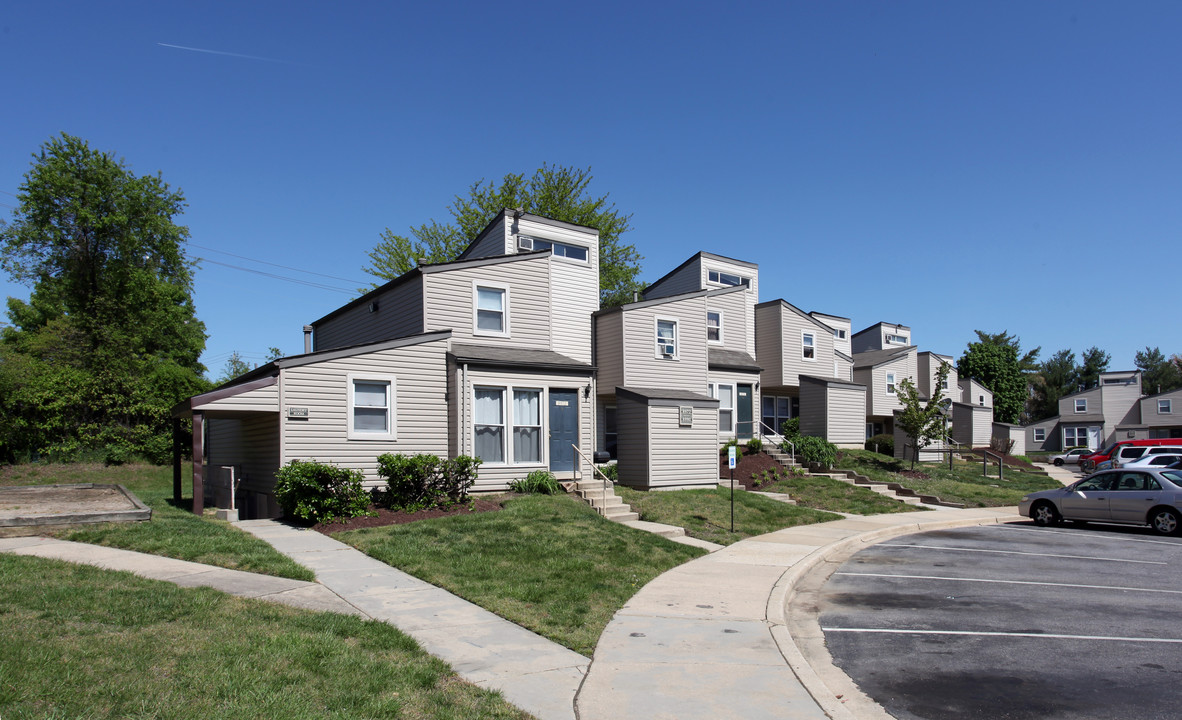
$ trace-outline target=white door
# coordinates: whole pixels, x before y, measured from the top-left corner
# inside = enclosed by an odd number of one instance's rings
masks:
[[[1087,428],[1088,448],[1094,450],[1099,449],[1100,445],[1100,427],[1096,426],[1091,426]]]

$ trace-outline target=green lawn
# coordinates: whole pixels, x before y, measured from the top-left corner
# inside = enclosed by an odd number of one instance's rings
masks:
[[[862,515],[905,512],[928,509],[905,504],[901,501],[884,496],[869,489],[827,477],[805,476],[787,478],[760,486],[759,491],[789,494],[801,507]]]
[[[743,539],[785,528],[841,519],[834,514],[787,504],[741,490],[734,493],[734,532],[731,532],[731,494],[729,489],[658,491],[638,491],[617,485],[616,493],[645,520],[683,527],[690,536],[719,544],[728,545]]]
[[[934,495],[946,501],[962,503],[967,507],[993,507],[1017,505],[1023,495],[1034,491],[1061,487],[1060,483],[1043,474],[1006,469],[1004,473],[1005,480],[998,480],[996,466],[991,466],[989,476],[983,476],[981,463],[955,460],[951,473],[946,463],[916,463],[915,468],[931,477],[925,479],[901,476],[898,472],[911,469],[910,461],[904,462],[865,450],[844,450],[839,453],[837,468],[844,470],[852,470],[876,480],[896,482],[919,493]]]
[[[192,514],[190,500],[176,506],[172,499],[172,468],[142,464],[109,467],[95,463],[33,464],[0,467],[0,486],[87,483],[122,484],[152,509],[152,520],[142,523],[108,523],[83,529],[61,531],[56,535],[64,539],[132,550],[229,568],[302,580],[313,580],[315,574],[274,550],[268,543],[210,516],[198,517]],[[183,481],[186,495],[191,489],[191,467],[185,467]]]
[[[600,518],[590,507],[569,496],[532,495],[509,499],[501,511],[424,520],[414,523],[337,533],[333,537],[356,547],[378,559],[449,591],[588,657],[608,621],[639,588],[663,572],[705,552]]]
[[[37,558],[0,555],[0,716],[6,720],[25,718],[152,718],[164,720],[375,718],[529,718],[494,694],[459,679],[446,664],[425,654],[412,639],[387,624],[329,613],[315,613],[257,601],[239,599],[208,589],[185,589],[131,575]]]

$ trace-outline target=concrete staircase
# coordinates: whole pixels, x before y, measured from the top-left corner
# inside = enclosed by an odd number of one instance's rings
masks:
[[[639,514],[635,512],[615,494],[613,485],[608,483],[605,490],[605,484],[600,478],[579,480],[573,483],[566,483],[576,495],[588,503],[608,520],[621,523],[639,520]]]
[[[930,504],[952,507],[964,507],[960,504],[944,502],[937,497],[928,495],[921,495],[898,483],[875,481],[851,471],[834,470],[826,472],[812,471],[798,462],[793,462],[792,456],[769,443],[764,445],[764,452],[786,467],[801,470],[812,476],[827,477],[858,486],[864,487],[884,496],[901,501],[910,505]]]

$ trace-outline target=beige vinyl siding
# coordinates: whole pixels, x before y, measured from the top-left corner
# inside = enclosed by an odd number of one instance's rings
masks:
[[[802,435],[828,438],[828,402],[829,390],[826,383],[806,381],[799,386],[799,430]]]
[[[709,282],[709,274],[711,270],[737,275],[749,279],[751,293],[748,300],[754,306],[758,301],[758,269],[744,264],[734,263],[713,257],[703,257],[700,262],[699,279],[699,288],[716,289],[730,286]]]
[[[909,366],[914,367],[914,354],[869,368],[854,370],[854,382],[866,386],[866,415],[891,417],[896,410],[901,410],[902,406],[898,399],[898,383],[906,377],[914,378],[914,370],[909,370]],[[887,372],[893,372],[895,376],[896,395],[888,395],[886,391],[886,376]]]
[[[598,384],[602,393],[614,393],[615,388],[624,385],[623,321],[624,311],[618,311],[594,317],[596,327],[595,340],[595,364],[598,369]]]
[[[596,249],[589,248],[589,265],[559,257],[551,257],[550,288],[552,317],[550,327],[552,350],[582,362],[591,363],[591,332],[592,314],[599,309],[599,279],[595,254]]]
[[[781,303],[777,302],[757,307],[755,311],[755,325],[756,359],[761,368],[761,383],[768,387],[784,387],[784,369],[781,313],[785,311]]]
[[[524,216],[513,221],[509,229],[510,247],[516,247],[516,237],[524,236],[582,246],[590,247],[589,260],[594,266],[598,266],[598,232],[592,228],[568,227],[542,222]]]
[[[693,298],[623,311],[624,349],[624,372],[623,385],[628,386],[683,390],[703,394],[707,381],[707,344],[705,340],[705,297]],[[677,348],[676,359],[657,357],[656,340],[657,318],[677,321]]]
[[[961,390],[960,397],[960,401],[972,405],[979,405],[979,399],[983,394],[985,397],[985,407],[993,407],[993,400],[992,392],[975,380],[969,379],[963,380],[958,380],[958,384]]]
[[[648,407],[645,403],[620,397],[617,407],[617,420],[618,442],[617,446],[619,483],[635,487],[648,487],[650,469],[649,453]]]
[[[1116,425],[1141,424],[1139,400],[1141,396],[1141,389],[1139,381],[1126,385],[1101,385],[1103,393],[1103,409],[1106,424],[1114,428]]]
[[[510,482],[525,477],[530,471],[549,468],[550,461],[549,442],[549,415],[550,405],[549,390],[577,390],[579,401],[579,448],[590,461],[593,455],[595,426],[593,414],[594,400],[584,397],[584,388],[592,383],[589,375],[521,371],[513,372],[484,367],[470,366],[468,372],[468,385],[466,391],[466,417],[462,424],[464,428],[460,454],[474,456],[474,387],[506,388],[503,410],[506,424],[505,441],[506,464],[485,463],[480,466],[478,478],[473,490],[477,492],[507,490]],[[542,459],[541,463],[517,464],[512,462],[510,426],[513,422],[511,389],[539,389],[543,391],[541,412],[542,428]],[[580,458],[579,467],[583,477],[591,472],[591,465]]]
[[[465,259],[472,259],[486,257],[500,256],[514,253],[515,249],[511,244],[512,238],[510,238],[503,212],[498,218],[472,245],[465,253]]]
[[[800,430],[802,434],[822,437],[841,448],[863,448],[865,432],[865,388],[854,385],[844,385],[806,377],[802,381],[800,387]]]
[[[425,274],[426,331],[453,330],[452,341],[542,349],[550,349],[550,303],[549,258],[545,254],[518,261],[451,269]],[[508,287],[508,337],[474,334],[474,287],[479,284]]]
[[[991,408],[961,403],[954,403],[952,407],[952,438],[958,443],[974,447],[988,446],[993,430],[993,416]]]
[[[651,464],[649,472],[649,487],[659,487],[697,485],[716,485],[719,479],[719,469],[717,412],[714,408],[692,407],[692,427],[679,427],[679,406],[650,405],[648,409],[651,449]]]
[[[749,299],[748,293],[745,291],[708,296],[706,303],[708,311],[717,311],[722,313],[722,344],[712,343],[709,346],[737,352],[744,352],[754,357],[756,351],[754,335],[754,312]]]
[[[301,419],[284,417],[284,462],[293,459],[314,459],[362,470],[369,485],[380,485],[376,458],[383,453],[427,453],[446,457],[448,453],[448,426],[446,392],[446,340],[429,342],[284,369],[281,377],[285,407],[307,407],[308,417]],[[381,378],[392,376],[395,382],[393,409],[396,436],[395,440],[351,440],[348,436],[348,413],[349,377],[351,373]]]
[[[273,493],[276,472],[280,466],[279,417],[276,413],[240,413],[233,416],[207,418],[209,451],[205,475],[212,483],[218,481],[221,466],[236,466],[236,477],[240,481],[239,492],[243,517],[275,517],[279,511],[272,500],[261,497]],[[211,486],[210,504],[217,502],[216,493]],[[229,508],[228,499],[220,504]]]
[[[917,388],[921,394],[927,397],[938,395],[955,399],[960,396],[955,364],[952,358],[928,352],[916,353],[917,371]],[[941,361],[949,365],[949,373],[947,379],[948,386],[947,390],[940,390],[935,387],[937,375]]]
[[[644,299],[653,299],[671,296],[703,289],[707,287],[703,268],[700,257],[695,257],[690,263],[662,279],[661,284],[652,290],[645,290]]]
[[[1010,452],[1011,455],[1025,455],[1027,450],[1026,445],[1026,435],[1025,428],[1020,426],[1002,423],[992,423],[992,437],[1000,438],[1008,441],[1010,440],[1014,441],[1014,445]]]
[[[840,358],[835,358],[835,362],[837,369],[836,379],[847,381],[852,381],[853,364],[850,362]]]
[[[392,288],[375,296],[371,301],[376,303],[376,311],[370,311],[370,302],[361,303],[317,325],[314,332],[314,350],[321,351],[407,336],[424,332],[422,275],[414,275]]]
[[[277,412],[279,408],[278,394],[278,384],[276,384],[248,391],[210,403],[194,406],[192,410],[208,411],[231,410],[229,411]]]
[[[834,338],[834,349],[847,355],[852,355],[852,348],[851,343],[852,333],[851,322],[850,320],[827,315],[823,313],[816,312],[812,312],[808,314],[832,329],[833,330],[845,330],[845,337],[842,341]]]
[[[791,387],[800,385],[800,375],[829,377],[833,374],[834,353],[832,333],[825,330],[787,308],[781,307],[781,329],[783,366],[782,384]],[[804,360],[803,355],[803,337],[805,333],[812,334],[814,340],[815,360]]]

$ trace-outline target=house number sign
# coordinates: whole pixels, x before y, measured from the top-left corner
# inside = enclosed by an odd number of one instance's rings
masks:
[[[287,416],[290,418],[307,418],[309,414],[307,407],[287,407]]]
[[[679,406],[679,426],[686,427],[692,426],[692,406]]]

